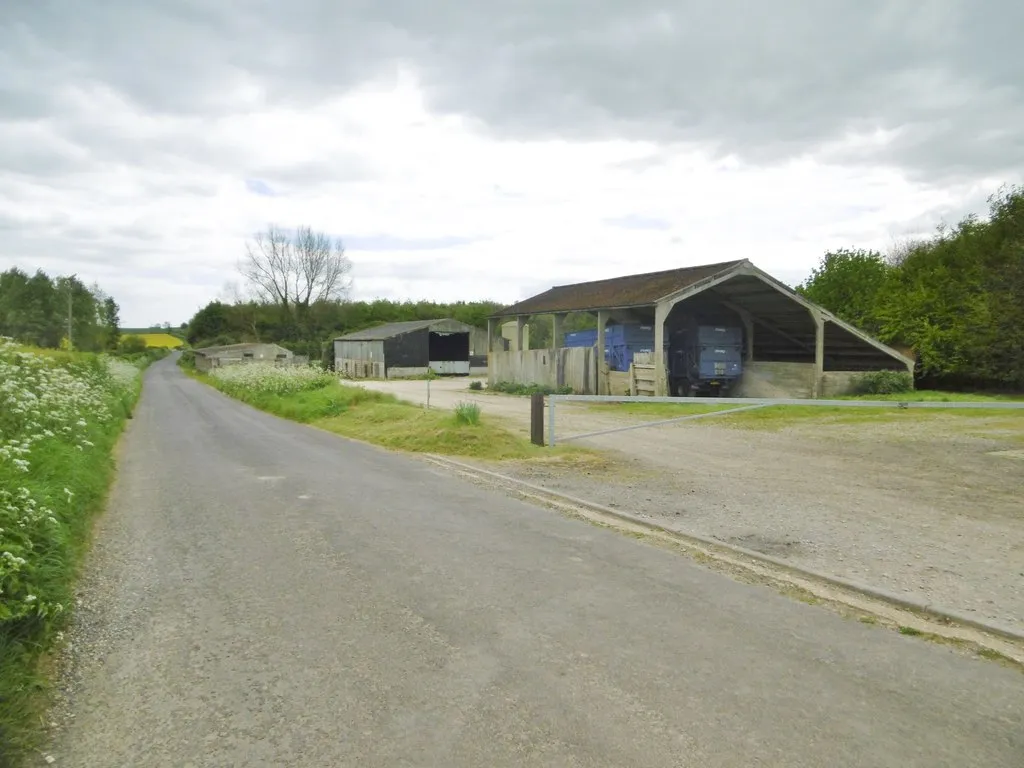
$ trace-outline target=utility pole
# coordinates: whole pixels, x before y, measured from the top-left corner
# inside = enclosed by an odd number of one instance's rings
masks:
[[[73,349],[73,339],[72,335],[73,323],[73,299],[72,286],[70,280],[65,283],[66,284],[68,296],[67,301],[67,329],[68,345],[69,351]]]

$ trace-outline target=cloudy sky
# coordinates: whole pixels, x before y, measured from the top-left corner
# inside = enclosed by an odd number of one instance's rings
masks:
[[[1024,181],[1024,58],[1017,35],[1024,26],[1024,5],[1014,0],[965,1],[637,0],[0,0],[0,265],[69,273],[97,282],[118,298],[126,325],[184,321],[232,281],[247,238],[271,222],[287,227],[305,224],[344,239],[354,266],[354,297],[516,300],[554,284],[745,257],[790,283],[799,282],[828,247],[888,247],[895,238],[924,233],[971,210],[985,212],[985,198],[1001,184]]]

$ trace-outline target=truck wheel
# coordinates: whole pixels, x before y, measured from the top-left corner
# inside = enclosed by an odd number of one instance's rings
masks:
[[[689,397],[691,394],[690,384],[688,379],[677,379],[675,385],[675,395],[679,397]]]

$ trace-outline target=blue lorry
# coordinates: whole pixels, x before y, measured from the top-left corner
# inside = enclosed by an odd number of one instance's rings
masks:
[[[741,376],[743,369],[743,328],[730,325],[703,324],[696,318],[691,316],[674,325],[666,336],[666,370],[670,395],[683,397],[698,395],[721,396],[727,393]],[[651,324],[630,323],[609,325],[605,332],[605,358],[610,370],[628,371],[636,352],[652,352],[654,345],[654,330]],[[597,345],[597,329],[590,329],[566,333],[564,342],[566,347],[583,347]]]

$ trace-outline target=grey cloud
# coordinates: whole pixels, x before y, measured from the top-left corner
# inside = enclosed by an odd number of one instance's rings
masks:
[[[925,180],[951,180],[1024,169],[1024,140],[1012,135],[983,139],[986,130],[1024,125],[1024,58],[1018,54],[1017,30],[1024,27],[1024,5],[1008,0],[993,0],[983,13],[966,0],[936,0],[924,5],[875,0],[840,5],[836,3],[666,0],[492,0],[488,2],[389,0],[299,0],[286,4],[233,0],[136,3],[125,0],[93,0],[86,14],[77,0],[13,0],[0,47],[32,52],[25,69],[36,77],[88,77],[111,84],[151,110],[200,116],[238,110],[233,86],[257,84],[274,103],[307,104],[375,78],[392,76],[400,63],[411,63],[422,77],[434,110],[472,115],[494,134],[513,137],[640,138],[663,142],[693,141],[757,164],[800,155],[852,130],[907,127],[893,146],[861,151],[850,160],[892,163]],[[22,88],[22,109],[39,110]]]
[[[390,79],[407,64],[421,77],[429,106],[437,112],[465,114],[494,136],[515,138],[644,139],[659,145],[650,156],[619,164],[637,171],[662,163],[670,146],[687,141],[750,163],[770,163],[830,148],[829,159],[850,164],[888,164],[927,184],[967,183],[984,178],[1015,178],[1024,168],[1024,57],[1018,52],[1024,5],[1010,0],[993,0],[982,9],[966,0],[933,0],[925,5],[874,0],[852,3],[659,0],[495,0],[481,4],[454,0],[295,0],[285,4],[266,0],[0,0],[0,199],[19,200],[18,178],[27,176],[66,193],[104,194],[91,172],[104,166],[133,165],[148,171],[137,195],[158,203],[161,196],[216,194],[217,188],[190,171],[216,169],[239,182],[258,177],[274,189],[371,179],[375,169],[361,156],[277,167],[254,167],[244,148],[222,144],[211,129],[218,117],[265,106],[308,106],[375,79]],[[177,243],[158,241],[144,222],[129,222],[117,233],[64,218],[49,223],[6,217],[2,260],[32,258],[45,266],[57,258],[111,275],[132,264],[156,270],[202,232],[181,232]],[[159,135],[135,134],[125,127],[85,120],[68,108],[69,93],[114,89],[160,123]],[[833,148],[848,132],[897,131],[887,145]],[[544,280],[536,289],[587,278],[586,253],[558,259],[583,275]],[[906,224],[907,231],[960,216],[951,209]],[[416,269],[398,264],[382,279],[413,280]],[[422,269],[443,268],[432,256]]]
[[[333,154],[329,159],[291,163],[287,166],[275,165],[263,165],[249,170],[249,175],[258,177],[272,187],[279,185],[285,186],[327,183],[351,183],[373,179],[375,175],[374,167],[367,159],[354,154]]]

